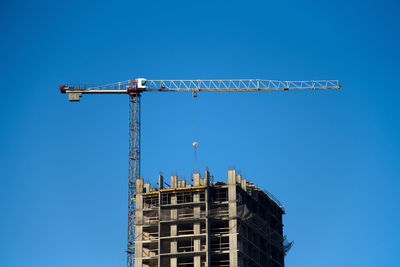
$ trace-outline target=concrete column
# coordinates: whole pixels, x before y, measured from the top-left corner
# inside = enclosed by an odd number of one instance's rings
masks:
[[[143,247],[142,241],[143,239],[143,188],[144,184],[143,183],[143,179],[137,179],[136,184],[136,209],[135,230],[136,237],[135,240],[135,266],[142,267]]]
[[[228,170],[228,195],[229,219],[230,217],[229,224],[229,261],[230,259],[229,267],[238,267],[237,234],[237,215],[236,194],[236,190],[237,176],[235,170]]]
[[[174,239],[175,240],[171,241],[170,245],[171,253],[177,253],[177,241]]]
[[[176,239],[173,239],[170,243],[170,247],[171,253],[177,253],[177,243]],[[177,236],[177,224],[171,224],[170,226],[170,230],[171,236]],[[171,257],[170,262],[170,266],[173,267],[177,267],[177,258],[175,257]],[[177,209],[172,209],[171,212],[171,220],[177,219]],[[176,176],[171,176],[171,187],[172,187],[173,180],[175,184],[175,188],[177,185],[177,178]],[[177,204],[177,197],[175,196],[171,196],[171,204]]]
[[[143,224],[143,195],[139,193],[140,194],[136,194],[136,214],[135,225],[139,225]]]
[[[246,179],[242,179],[241,182],[241,187],[245,192],[247,189],[247,184]]]
[[[210,173],[208,169],[206,169],[205,173],[206,185],[207,187],[210,183],[210,177],[211,179]]]
[[[170,227],[170,230],[171,236],[177,236],[177,225],[176,224],[172,224]]]
[[[201,224],[199,223],[194,223],[193,226],[194,234],[197,235],[201,233]]]
[[[200,193],[199,192],[195,192],[193,195],[193,202],[200,202]]]
[[[143,266],[142,259],[143,258],[138,258],[135,253],[135,265],[137,267],[142,267]],[[134,252],[136,253],[138,252]]]
[[[235,184],[236,182],[236,170],[228,170],[228,184]]]
[[[178,180],[177,184],[178,182],[178,188],[182,188],[186,187],[186,180]]]
[[[171,176],[171,186],[169,187],[173,188],[177,188],[178,184],[177,185],[178,177],[176,176]]]
[[[200,218],[201,216],[201,207],[199,206],[194,206],[193,209],[194,218]],[[193,202],[200,202],[200,197],[199,192],[195,192],[197,193],[194,193],[193,198]]]
[[[194,207],[193,210],[193,214],[194,218],[200,218],[201,216],[201,208],[199,207]]]
[[[193,186],[200,186],[200,173],[194,173],[193,176]]]
[[[194,239],[194,251],[201,251],[201,242],[199,238],[195,238],[197,239]]]
[[[158,186],[159,184],[159,189],[163,189],[164,187],[164,177],[160,174],[159,173]]]
[[[177,209],[175,208],[170,210],[171,214],[170,213],[171,220],[178,219]],[[171,204],[177,204],[177,197],[175,196],[171,196]]]
[[[140,267],[142,267],[143,247],[142,238],[143,231],[143,229],[142,225],[135,225],[135,232],[136,236],[135,243],[135,266]]]
[[[175,257],[171,257],[170,262],[170,267],[177,267],[177,258]]]
[[[174,239],[170,242],[170,252],[173,253],[177,253],[177,241],[178,240]],[[177,229],[177,225],[171,225],[171,236],[176,236]],[[177,265],[177,258],[175,257],[171,257],[170,262],[171,267],[174,266],[176,267]]]
[[[201,267],[201,256],[194,256],[194,267]]]
[[[159,178],[159,182],[158,201],[158,216],[159,214],[158,227],[158,265],[155,267],[162,267],[161,256],[161,239],[160,241],[161,233],[161,218],[162,220],[161,213],[161,191],[160,191],[163,187],[163,177],[160,173]]]
[[[137,195],[139,193],[143,193],[143,187],[144,183],[143,179],[137,179],[136,182],[136,191]]]
[[[237,241],[237,233],[236,229],[237,221],[235,220],[230,220],[229,222],[229,226],[231,230],[229,232],[229,246],[230,252],[229,250],[230,267],[237,267],[238,265],[238,260]]]
[[[201,251],[201,242],[200,238],[195,238],[194,241],[194,251],[196,252]],[[194,267],[201,267],[201,256],[194,256]],[[200,232],[200,223],[195,223],[194,226],[194,234],[199,234]]]

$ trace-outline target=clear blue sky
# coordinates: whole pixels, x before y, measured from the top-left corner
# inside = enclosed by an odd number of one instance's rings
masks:
[[[189,179],[193,166],[192,141],[199,141],[198,156],[200,169],[208,166],[216,179],[226,180],[228,168],[234,166],[246,177],[275,194],[286,207],[285,232],[295,243],[286,260],[288,267],[400,266],[399,249],[400,230],[399,103],[400,18],[398,2],[394,1],[89,1],[21,1],[1,1],[0,8],[0,80],[1,88],[0,123],[0,267],[92,267],[125,266],[127,200],[128,96],[83,96],[81,103],[70,103],[58,92],[57,84],[72,82],[105,83],[140,77],[151,79],[198,79],[249,78],[295,80],[320,79],[340,79],[344,88],[340,91],[240,93],[204,93],[194,100],[190,94],[145,94],[142,100],[142,175],[153,182],[160,170],[167,176],[176,173]]]

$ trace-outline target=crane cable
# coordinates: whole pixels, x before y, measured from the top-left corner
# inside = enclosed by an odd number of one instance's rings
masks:
[[[197,95],[193,95],[192,100],[193,98],[192,112],[193,116],[191,117],[193,118],[192,123],[192,134],[193,140],[192,145],[194,150],[193,159],[193,172],[197,172],[198,170],[198,164],[197,149],[198,145],[197,138],[197,113],[198,107],[197,102]]]

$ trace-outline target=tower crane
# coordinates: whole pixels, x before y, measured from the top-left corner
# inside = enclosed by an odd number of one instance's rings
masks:
[[[62,94],[68,94],[69,101],[73,102],[80,101],[82,94],[127,94],[129,97],[129,155],[128,188],[128,225],[127,248],[127,267],[133,267],[135,258],[135,204],[136,180],[140,178],[140,101],[142,93],[155,92],[191,92],[195,98],[199,92],[207,91],[214,92],[218,92],[259,91],[316,90],[340,89],[341,86],[338,80],[298,81],[289,81],[249,79],[215,80],[149,80],[142,78],[138,78],[115,83],[95,86],[83,85],[60,85],[59,88]]]

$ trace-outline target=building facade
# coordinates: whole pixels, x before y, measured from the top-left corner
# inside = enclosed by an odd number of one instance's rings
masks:
[[[171,176],[170,185],[164,186],[164,178],[159,175],[158,188],[152,188],[141,179],[137,180],[136,189],[135,256],[135,267],[203,267],[207,266],[224,267],[284,267],[284,255],[289,245],[284,242],[282,218],[284,211],[278,201],[273,199],[272,195],[259,189],[252,183],[244,179],[233,170],[228,170],[228,182],[211,182],[211,176],[207,170],[203,179],[198,172],[192,175],[192,184],[186,184],[186,180],[179,180],[177,176]]]

